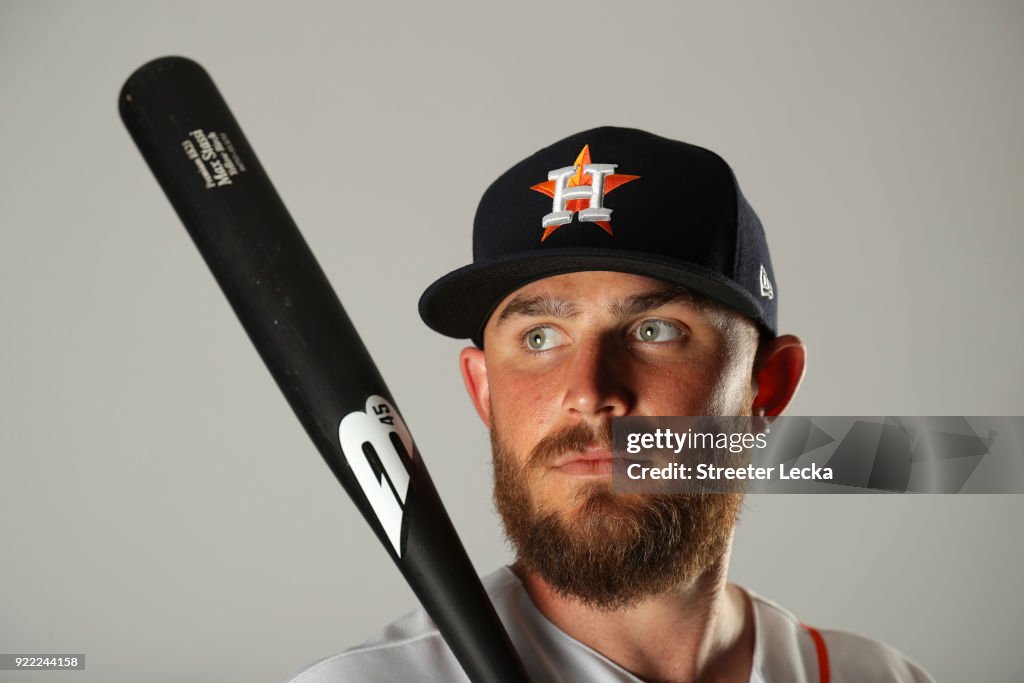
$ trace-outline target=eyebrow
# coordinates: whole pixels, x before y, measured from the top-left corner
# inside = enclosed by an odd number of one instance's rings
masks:
[[[606,309],[615,317],[622,318],[632,317],[657,308],[673,303],[685,303],[697,308],[701,307],[695,299],[689,289],[681,286],[676,286],[640,293],[622,299],[609,302]]]
[[[612,301],[606,305],[606,309],[617,318],[632,317],[668,304],[682,302],[699,309],[703,309],[702,302],[694,298],[691,291],[681,285],[635,294],[625,298]],[[508,303],[497,320],[498,325],[516,317],[549,317],[559,319],[570,319],[579,316],[580,312],[577,306],[572,302],[547,296],[521,297],[517,296]]]
[[[579,315],[579,311],[576,306],[565,300],[542,296],[538,296],[525,298],[517,296],[510,301],[501,314],[498,320],[499,325],[514,317],[551,317],[561,319],[573,318]]]

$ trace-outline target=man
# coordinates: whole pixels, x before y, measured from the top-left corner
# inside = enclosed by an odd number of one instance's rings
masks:
[[[795,394],[804,372],[805,348],[796,336],[776,334],[777,289],[761,224],[742,194],[728,165],[713,152],[632,129],[600,128],[576,134],[535,153],[503,174],[483,195],[474,223],[474,263],[438,279],[422,296],[419,312],[428,325],[443,334],[475,342],[461,353],[461,370],[469,395],[493,440],[496,504],[518,556],[515,565],[485,577],[485,585],[534,681],[736,681],[757,683],[815,681],[930,681],[919,667],[885,645],[855,635],[807,628],[783,608],[725,581],[742,495],[612,494],[611,420],[629,415],[779,415]],[[296,679],[303,681],[460,681],[465,674],[421,610],[394,623],[364,645],[313,666]]]

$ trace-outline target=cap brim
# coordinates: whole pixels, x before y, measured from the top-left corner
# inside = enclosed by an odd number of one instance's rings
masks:
[[[774,335],[775,331],[767,322],[763,309],[749,293],[715,272],[675,259],[602,248],[569,248],[542,252],[532,251],[511,254],[479,264],[472,264],[451,272],[434,282],[419,299],[419,312],[425,323],[437,332],[454,338],[471,339],[480,346],[484,326],[498,304],[511,293],[528,283],[551,276],[582,271],[613,271],[645,276],[684,286],[720,302],[755,320],[761,328]]]

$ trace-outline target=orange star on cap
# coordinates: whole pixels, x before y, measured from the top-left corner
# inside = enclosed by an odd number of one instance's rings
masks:
[[[574,162],[576,173],[568,180],[567,187],[592,185],[592,175],[583,173],[584,166],[591,163],[589,145],[585,145]],[[610,174],[605,177],[604,184],[604,195],[608,194],[616,188],[640,177],[636,175],[622,174]],[[549,180],[535,185],[530,188],[554,199],[556,180]],[[588,207],[588,200],[582,199],[566,200],[565,211],[576,212]],[[595,221],[595,223],[609,234],[614,235],[609,221]],[[549,226],[545,229],[541,238],[542,242],[562,224]]]

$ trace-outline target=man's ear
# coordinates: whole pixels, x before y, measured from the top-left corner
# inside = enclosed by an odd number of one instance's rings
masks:
[[[758,351],[753,369],[757,390],[752,405],[753,415],[774,416],[782,413],[796,393],[804,375],[806,359],[806,348],[798,337],[791,335],[784,335],[763,343]]]
[[[460,368],[466,388],[479,415],[487,427],[491,428],[489,410],[490,412],[489,387],[486,369],[486,363],[483,350],[475,347],[467,347],[460,353]]]

